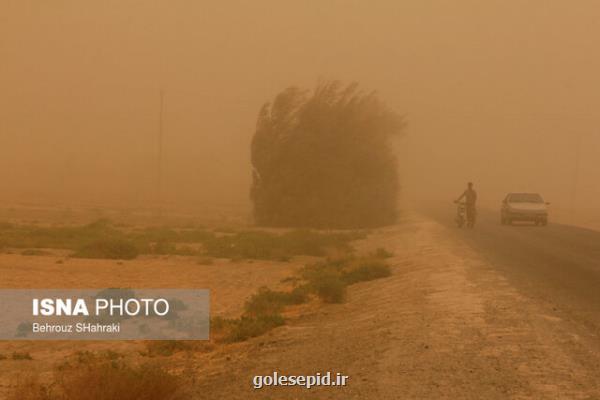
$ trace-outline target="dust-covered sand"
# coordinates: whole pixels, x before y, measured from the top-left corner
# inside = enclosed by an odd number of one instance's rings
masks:
[[[25,256],[18,254],[0,254],[0,288],[115,288],[119,287],[142,288],[193,288],[210,289],[211,303],[211,314],[226,317],[236,317],[242,312],[244,301],[262,286],[277,288],[283,286],[280,281],[311,259],[298,257],[293,262],[275,262],[260,260],[231,261],[227,259],[210,259],[210,266],[204,258],[177,256],[143,256],[137,259],[125,261],[76,259],[66,257],[64,252],[47,249],[54,255],[42,256]],[[65,361],[66,357],[77,351],[96,351],[111,350],[136,358],[143,347],[143,343],[118,341],[108,342],[94,342],[0,341],[0,355],[7,356],[8,360],[0,360],[0,396],[18,377],[35,372],[49,373],[52,367]],[[34,360],[10,360],[12,352],[29,352]]]
[[[346,304],[325,306],[265,336],[242,344],[233,352],[212,356],[210,368],[199,367],[197,397],[204,399],[225,398],[229,399],[266,398],[289,399],[311,398],[368,399],[591,399],[600,396],[597,379],[600,356],[596,349],[575,333],[577,329],[516,290],[483,259],[469,247],[452,238],[452,234],[439,224],[412,215],[396,226],[378,231],[358,246],[363,250],[384,247],[394,252],[392,277],[351,286]],[[290,375],[312,375],[324,371],[341,372],[351,377],[347,387],[317,387],[310,389],[275,387],[252,390],[253,375],[271,375],[274,371]]]
[[[185,370],[194,378],[190,381],[191,399],[242,399],[255,398],[300,399],[304,398],[375,399],[592,399],[600,396],[597,377],[600,359],[596,344],[577,327],[555,315],[552,310],[521,293],[487,261],[442,226],[415,214],[407,214],[398,225],[372,232],[367,239],[353,243],[360,254],[382,247],[395,254],[389,261],[393,268],[392,277],[351,285],[345,304],[326,305],[316,302],[288,312],[288,323],[262,336],[241,343],[217,346],[213,351],[179,354],[162,360],[175,371]],[[32,257],[1,255],[0,272],[3,287],[94,287],[128,286],[139,287],[199,287],[211,289],[213,315],[238,316],[245,300],[260,286],[283,287],[282,280],[310,260],[298,258],[289,263],[250,261],[236,263],[217,259],[213,265],[199,265],[190,257],[146,258],[123,262],[66,259],[56,256]],[[30,342],[2,342],[0,352],[30,351],[34,361],[0,361],[3,392],[14,377],[32,370],[47,371],[72,351],[109,349],[127,354],[128,358],[139,359],[140,343],[130,342]],[[253,375],[270,375],[274,372],[289,375],[312,375],[329,371],[350,376],[347,387],[315,387],[309,390],[296,387],[272,387],[255,390],[252,386]]]

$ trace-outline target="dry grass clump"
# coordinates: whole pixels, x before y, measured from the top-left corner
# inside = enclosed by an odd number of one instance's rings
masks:
[[[175,400],[184,399],[181,378],[170,373],[157,364],[130,365],[122,361],[91,356],[82,362],[78,362],[74,365],[66,364],[56,368],[53,372],[53,382],[49,384],[42,383],[38,377],[30,377],[19,381],[8,400],[146,400]]]

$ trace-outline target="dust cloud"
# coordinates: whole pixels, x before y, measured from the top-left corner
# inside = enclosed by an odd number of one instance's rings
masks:
[[[516,2],[496,1],[316,1],[312,2],[246,1],[197,2],[185,1],[117,1],[85,2],[66,0],[54,2],[1,0],[0,7],[0,173],[3,204],[26,203],[68,205],[91,204],[115,207],[141,207],[157,202],[156,173],[159,91],[165,90],[163,162],[164,200],[170,207],[201,207],[217,203],[248,209],[251,174],[249,148],[260,106],[288,85],[312,87],[322,78],[356,82],[378,91],[381,98],[408,120],[407,135],[398,143],[402,195],[415,201],[451,202],[471,179],[476,184],[482,206],[497,208],[505,191],[539,191],[551,204],[558,220],[600,226],[600,165],[597,155],[599,149],[600,63],[600,5],[593,1]]]

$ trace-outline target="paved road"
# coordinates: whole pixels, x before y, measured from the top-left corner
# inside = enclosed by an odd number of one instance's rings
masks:
[[[527,224],[504,226],[500,224],[498,213],[480,210],[475,230],[456,229],[456,234],[481,253],[485,257],[518,288],[528,296],[548,303],[566,318],[584,327],[594,336],[600,336],[600,232],[587,229],[551,223],[548,227],[538,227]],[[453,226],[453,207],[446,209],[426,212],[445,225]]]

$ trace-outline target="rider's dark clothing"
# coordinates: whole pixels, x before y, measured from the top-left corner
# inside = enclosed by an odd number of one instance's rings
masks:
[[[470,206],[475,207],[476,202],[477,198],[477,194],[475,190],[471,189],[466,189],[463,193],[458,199],[459,202],[464,196],[467,208]]]
[[[463,198],[465,198],[465,204],[467,217],[467,221],[474,221],[476,214],[476,209],[475,204],[476,206],[477,195],[476,191],[472,189],[466,189],[463,193],[458,199],[459,202]]]

